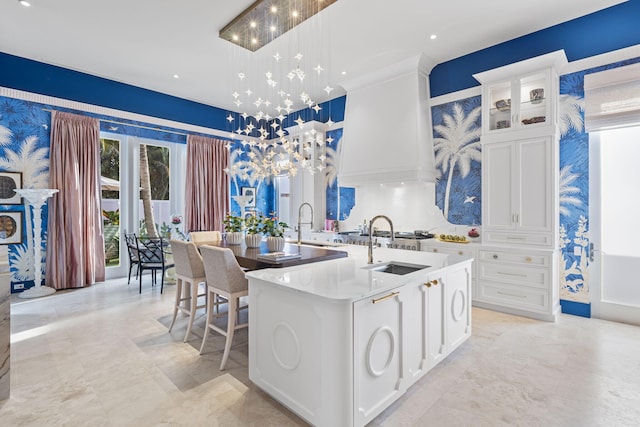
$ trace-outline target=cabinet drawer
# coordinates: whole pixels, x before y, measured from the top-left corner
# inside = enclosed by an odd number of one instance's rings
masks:
[[[543,290],[524,286],[483,282],[479,282],[478,287],[479,291],[478,300],[511,307],[540,311],[547,311],[549,307],[549,299],[548,292]]]
[[[507,252],[499,251],[481,250],[478,258],[480,262],[487,262],[505,264],[503,263],[517,264],[525,266],[542,267],[550,267],[550,256],[545,254]]]
[[[538,288],[547,289],[549,282],[549,270],[545,268],[534,268],[486,263],[479,263],[479,280],[486,280],[505,283],[530,286]]]
[[[475,258],[474,252],[472,250],[465,248],[446,247],[426,246],[421,246],[421,251],[436,253],[441,253],[455,255],[474,257]],[[463,246],[462,244],[458,244],[459,246]],[[452,245],[456,245],[454,242]]]
[[[537,234],[523,233],[508,231],[493,231],[485,230],[483,237],[483,242],[490,244],[490,243],[494,243],[514,245],[525,245],[541,247],[553,247],[553,233],[545,234]]]

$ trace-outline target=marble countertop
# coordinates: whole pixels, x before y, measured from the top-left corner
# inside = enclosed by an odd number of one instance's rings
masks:
[[[435,253],[382,248],[375,248],[374,253],[374,265],[367,265],[367,246],[346,246],[339,249],[345,251],[350,255],[345,258],[285,268],[256,270],[245,273],[247,277],[262,280],[294,290],[315,296],[340,301],[355,301],[399,286],[403,284],[417,279],[426,273],[430,273],[473,259],[468,257]],[[391,261],[430,266],[415,272],[403,275],[384,273],[373,270],[376,264],[382,264]]]

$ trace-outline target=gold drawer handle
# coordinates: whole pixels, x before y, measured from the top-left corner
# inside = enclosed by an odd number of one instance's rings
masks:
[[[459,255],[463,255],[463,251],[459,251],[458,254]]]
[[[526,256],[525,261],[530,263],[531,261],[532,263],[532,259],[531,257],[527,257]]]
[[[507,239],[510,240],[525,240],[525,237],[513,236],[507,236]]]
[[[438,252],[438,250],[439,249],[435,248],[433,250],[434,253]]]
[[[438,285],[438,280],[432,280],[432,281],[424,283],[423,285],[429,288],[429,287]]]
[[[377,299],[372,299],[372,303],[375,304],[391,298],[392,298],[400,293],[398,292],[393,292],[385,296],[381,297]]]

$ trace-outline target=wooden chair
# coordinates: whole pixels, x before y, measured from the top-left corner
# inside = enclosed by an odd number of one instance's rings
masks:
[[[190,239],[197,247],[214,242],[222,240],[221,232],[217,231],[193,231],[189,233]]]
[[[127,247],[129,258],[129,265],[128,284],[130,284],[130,278],[133,266],[136,265],[136,279],[138,279],[140,268],[139,264],[140,262],[139,253],[138,240],[135,233],[124,233],[125,240]]]
[[[183,342],[187,342],[195,317],[197,309],[206,307],[206,302],[202,305],[197,304],[198,297],[206,297],[207,295],[205,282],[205,292],[199,295],[199,284],[206,281],[202,257],[194,243],[177,240],[171,240],[170,243],[176,271],[176,294],[172,321],[168,331],[171,332],[179,310],[189,316],[188,325]],[[184,303],[188,301],[188,306]]]
[[[164,278],[166,270],[174,266],[174,263],[168,263],[165,258],[165,247],[168,246],[162,238],[152,238],[142,239],[138,238],[139,258],[140,258],[139,267],[139,293],[141,293],[142,277],[144,270],[152,270],[152,287],[157,283],[157,279],[156,275],[157,271],[161,271],[161,295],[163,292]]]
[[[221,363],[220,370],[224,370],[229,354],[235,330],[247,327],[248,323],[237,324],[237,315],[239,311],[239,298],[248,295],[248,282],[234,255],[230,249],[203,245],[200,249],[203,259],[207,288],[207,322],[200,352],[202,354],[210,328],[226,337],[225,347]],[[213,324],[213,319],[225,313],[214,315],[213,306],[219,295],[228,300],[227,315],[227,326],[225,330]]]

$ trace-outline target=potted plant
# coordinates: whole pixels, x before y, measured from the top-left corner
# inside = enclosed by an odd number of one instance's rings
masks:
[[[237,245],[241,243],[243,238],[243,232],[242,232],[244,224],[242,217],[236,216],[230,213],[224,218],[223,223],[225,228],[226,236],[226,240],[228,244],[233,245]]]
[[[270,252],[275,252],[283,250],[285,245],[284,232],[289,226],[284,222],[278,221],[278,218],[272,214],[272,216],[268,217],[263,220],[263,231],[267,236],[267,245]]]
[[[263,226],[263,215],[249,215],[245,220],[245,226],[246,232],[245,241],[247,248],[255,248],[260,246],[262,240],[262,236],[261,234]]]

